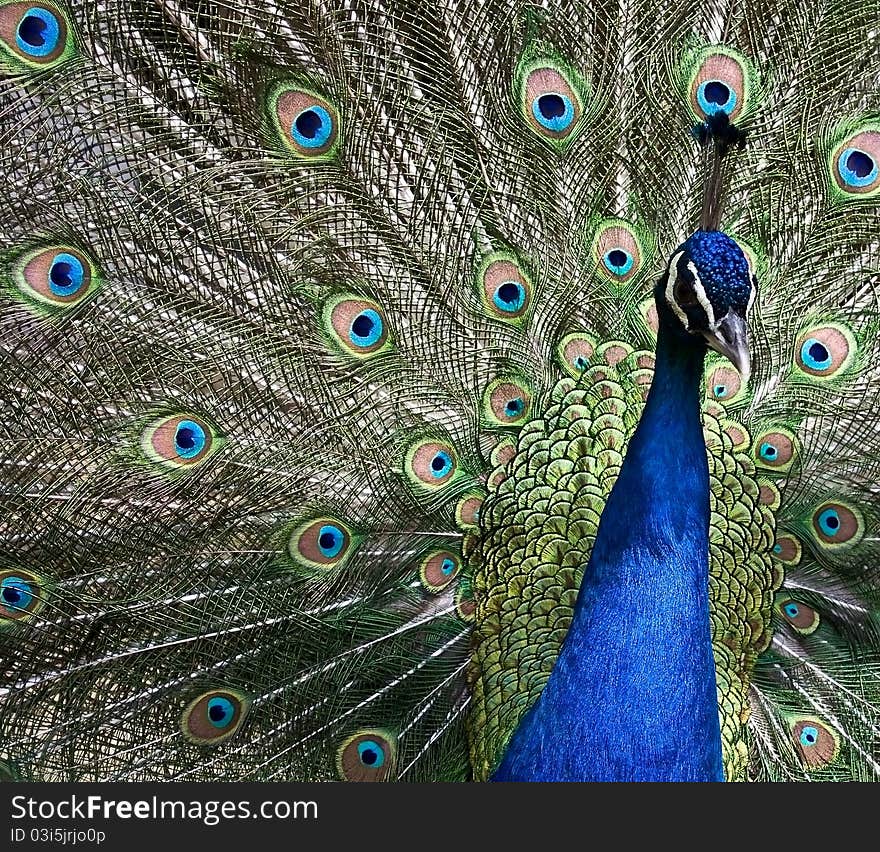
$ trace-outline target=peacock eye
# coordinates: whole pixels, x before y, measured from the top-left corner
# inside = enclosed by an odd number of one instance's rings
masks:
[[[697,87],[696,94],[697,102],[700,108],[707,116],[711,116],[720,111],[730,114],[734,111],[737,101],[736,92],[722,80],[708,80],[703,82]]]
[[[851,363],[856,350],[855,337],[843,324],[829,324],[810,329],[799,338],[795,351],[795,360],[798,367],[807,375],[820,379],[830,379],[841,374]]]
[[[525,315],[532,297],[532,288],[529,280],[514,257],[502,254],[495,254],[483,260],[477,276],[479,294],[486,311],[497,319],[509,322],[518,322]]]
[[[338,747],[336,760],[337,770],[341,778],[350,781],[384,781],[391,774],[396,754],[396,742],[390,735],[378,730],[363,730],[349,737]]]
[[[24,297],[36,308],[43,310],[63,310],[81,302],[99,286],[100,278],[96,265],[82,252],[69,246],[56,246],[28,252],[19,256],[12,264],[12,279],[17,289],[17,293]]]
[[[831,355],[827,347],[820,341],[811,337],[806,340],[802,345],[801,350],[801,360],[806,367],[812,370],[820,372],[827,370],[832,365],[832,360]]]
[[[841,197],[852,199],[874,195],[880,190],[880,126],[874,124],[847,135],[833,148],[829,155],[828,164],[831,176]]]
[[[595,352],[596,344],[592,338],[582,333],[577,332],[564,336],[557,347],[557,359],[569,375],[576,378],[589,367]]]
[[[782,602],[779,606],[780,611],[785,621],[798,632],[804,635],[809,635],[817,629],[821,620],[819,613],[811,607],[803,603],[789,599]]]
[[[753,76],[749,64],[744,57],[734,50],[715,46],[705,49],[695,58],[689,87],[690,105],[695,115],[702,121],[719,113],[725,113],[734,121],[740,117],[746,105],[752,85]]]
[[[181,729],[189,741],[202,745],[215,745],[231,737],[240,727],[250,706],[250,699],[242,693],[230,690],[212,690],[199,696],[188,705],[181,717]]]
[[[458,465],[456,454],[452,446],[444,442],[426,440],[416,444],[408,450],[406,457],[406,473],[413,484],[432,489],[444,487],[454,479],[457,471]]]
[[[571,136],[582,114],[582,102],[576,90],[577,84],[576,75],[565,69],[562,64],[555,66],[547,62],[532,65],[530,70],[525,73],[522,84],[522,100],[524,116],[532,129],[540,135],[554,142],[562,143]]]
[[[852,546],[860,541],[864,533],[864,520],[860,512],[853,506],[848,505],[840,501],[829,501],[815,508],[812,515],[812,529],[821,547],[828,549]]]
[[[6,65],[15,70],[37,70],[47,68],[72,53],[73,43],[70,25],[59,8],[51,3],[6,2],[0,4],[0,67]]]
[[[615,248],[605,253],[603,257],[603,262],[607,270],[613,274],[621,277],[626,275],[630,270],[634,263],[634,259],[625,249],[619,248]]]
[[[432,593],[437,593],[448,587],[458,573],[460,566],[460,558],[449,551],[440,551],[429,555],[423,559],[420,569],[420,579],[425,588]]]
[[[39,577],[29,572],[21,570],[6,570],[0,572],[0,627],[5,621],[21,621],[34,614],[40,609],[43,603],[42,594],[43,584]]]
[[[344,354],[365,360],[391,348],[390,334],[383,309],[376,303],[371,300],[361,298],[342,296],[330,300],[325,307],[323,315],[323,326],[330,339]]]
[[[207,421],[195,415],[179,414],[154,421],[144,432],[141,439],[141,447],[146,456],[152,461],[170,468],[184,469],[201,463],[213,452],[218,443],[216,434]]]
[[[571,125],[574,120],[575,111],[571,98],[560,92],[547,92],[535,97],[532,102],[532,115],[539,124],[551,132],[558,133],[566,131]]]
[[[333,120],[328,110],[320,104],[316,104],[300,111],[294,119],[290,131],[295,142],[304,148],[322,148],[330,138],[333,131]]]
[[[526,300],[526,291],[524,286],[520,282],[511,280],[506,280],[499,285],[493,295],[493,302],[500,310],[506,313],[518,313],[524,305]]]
[[[483,415],[485,424],[493,426],[519,426],[528,416],[530,409],[532,397],[531,389],[525,382],[517,379],[495,379],[487,386],[483,396]]]
[[[845,184],[850,187],[859,188],[869,186],[878,178],[878,165],[868,152],[855,148],[846,148],[838,157],[838,173]]]
[[[798,450],[798,443],[794,433],[781,427],[777,427],[755,435],[753,450],[756,462],[761,465],[780,471],[786,471],[797,458]]]
[[[313,568],[324,569],[341,567],[354,552],[359,541],[357,536],[352,528],[338,519],[326,517],[311,520],[297,526],[290,535],[288,542],[288,551],[291,557],[299,563]]]
[[[839,738],[836,732],[829,726],[814,717],[792,718],[790,723],[792,736],[801,758],[807,769],[819,769],[831,763],[837,758],[840,749]]]
[[[289,150],[304,157],[312,158],[330,154],[335,148],[339,135],[339,117],[335,108],[325,99],[312,92],[289,85],[282,85],[274,92],[270,99],[270,112],[278,132]]]

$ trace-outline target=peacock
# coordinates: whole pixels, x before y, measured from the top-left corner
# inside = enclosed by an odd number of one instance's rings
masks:
[[[2,397],[0,468],[0,778],[29,781],[876,780],[880,772],[880,337],[880,7],[877,0],[430,0],[0,0],[0,321]]]

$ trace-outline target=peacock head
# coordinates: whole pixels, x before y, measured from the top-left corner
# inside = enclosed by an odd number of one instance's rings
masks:
[[[670,260],[666,275],[661,279],[658,297],[664,299],[687,332],[702,336],[708,345],[728,358],[747,381],[750,370],[750,359],[748,345],[747,314],[757,294],[757,282],[742,250],[735,241],[720,231],[698,231],[676,249]]]

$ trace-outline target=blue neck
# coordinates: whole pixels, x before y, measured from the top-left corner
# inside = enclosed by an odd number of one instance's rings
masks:
[[[709,479],[700,415],[699,392],[705,349],[703,341],[682,330],[661,298],[657,300],[660,319],[655,375],[646,406],[602,515],[598,533],[577,600],[573,621],[558,659],[538,702],[522,719],[492,780],[647,781],[723,781],[715,673],[710,634],[708,587]]]

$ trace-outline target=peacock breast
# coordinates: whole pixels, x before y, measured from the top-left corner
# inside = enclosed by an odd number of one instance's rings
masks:
[[[490,476],[490,493],[482,509],[480,541],[470,557],[475,602],[473,653],[469,676],[473,696],[469,727],[470,750],[477,780],[490,776],[521,719],[542,693],[570,625],[584,569],[589,560],[602,513],[641,415],[653,375],[653,355],[616,341],[600,347],[601,361],[586,369],[577,381],[568,377],[556,383],[542,412],[522,429],[516,447]],[[731,418],[711,393],[703,406],[703,421],[710,476],[710,611],[726,778],[743,778],[749,761],[748,721],[750,679],[757,657],[770,641],[773,592],[782,580],[772,558],[778,490],[759,475],[749,454],[750,437],[745,427]]]

